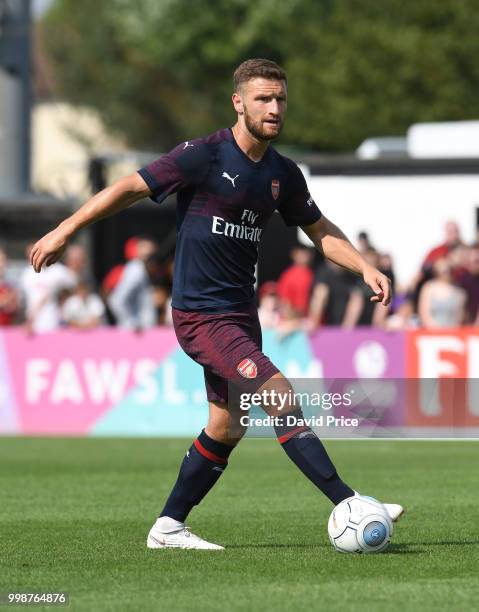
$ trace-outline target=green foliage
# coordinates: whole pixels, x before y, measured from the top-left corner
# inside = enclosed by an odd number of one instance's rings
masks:
[[[402,134],[412,122],[474,118],[478,116],[479,52],[479,0],[416,0],[408,3],[401,0],[231,0],[107,0],[57,0],[41,25],[45,43],[53,64],[60,95],[73,102],[97,107],[110,127],[124,134],[132,146],[159,150],[234,122],[234,113],[230,103],[232,71],[247,57],[268,57],[283,64],[289,75],[290,108],[282,143],[322,150],[347,150],[356,147],[366,136]]]
[[[342,150],[356,146],[364,137],[404,133],[410,124],[419,121],[434,121],[473,118],[479,113],[476,99],[479,82],[479,65],[475,59],[479,51],[479,40],[475,34],[479,25],[477,0],[442,0],[438,2],[423,0],[407,3],[391,0],[379,3],[368,0],[345,0],[334,3],[335,7],[320,26],[312,20],[302,26],[288,56],[287,68],[292,76],[292,90],[301,103],[291,105],[288,139],[314,147]],[[309,58],[306,62],[304,54],[294,54],[294,48],[299,48],[300,33]]]

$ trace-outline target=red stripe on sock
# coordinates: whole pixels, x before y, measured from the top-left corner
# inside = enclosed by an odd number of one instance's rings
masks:
[[[281,445],[297,434],[307,430],[310,428],[307,426],[301,426],[277,438]]]
[[[223,464],[227,464],[227,459],[219,456],[211,452],[204,447],[198,439],[195,439],[194,444],[197,450],[204,456],[208,459],[214,462]]]

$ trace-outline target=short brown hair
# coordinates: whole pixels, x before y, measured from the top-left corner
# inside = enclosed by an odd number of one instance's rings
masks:
[[[287,83],[287,77],[285,71],[277,64],[271,60],[263,59],[249,59],[240,64],[234,72],[234,88],[236,92],[241,84],[257,77],[275,80],[283,80]]]

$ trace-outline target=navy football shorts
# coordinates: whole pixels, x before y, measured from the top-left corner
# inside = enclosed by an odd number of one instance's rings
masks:
[[[228,402],[228,382],[253,393],[279,370],[262,351],[262,334],[256,307],[253,305],[246,310],[240,312],[207,314],[195,311],[188,312],[172,308],[172,315],[176,336],[181,347],[193,360],[203,366],[208,401]]]

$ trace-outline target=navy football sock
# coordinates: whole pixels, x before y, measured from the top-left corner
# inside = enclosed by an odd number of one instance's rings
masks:
[[[287,455],[303,473],[307,477],[336,505],[343,500],[354,495],[354,491],[342,481],[337,472],[323,445],[314,432],[308,426],[289,426],[285,424],[277,424],[275,429],[278,439]],[[302,418],[301,410],[288,413],[298,418]]]
[[[167,516],[183,523],[191,509],[201,501],[218,480],[227,465],[229,456],[234,447],[216,441],[209,437],[203,429],[186,454],[181,465],[178,478],[160,516]]]

